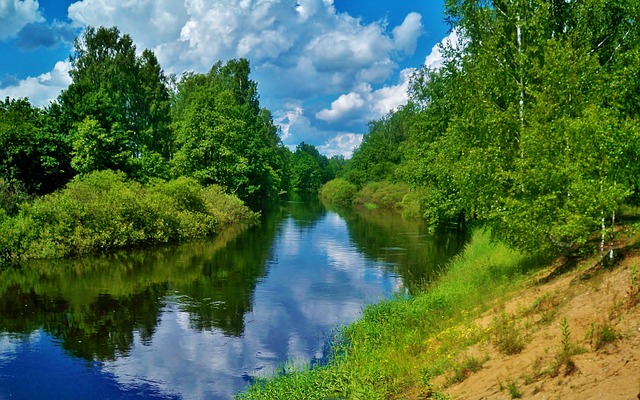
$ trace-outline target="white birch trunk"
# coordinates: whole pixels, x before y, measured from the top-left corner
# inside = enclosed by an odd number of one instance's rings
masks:
[[[615,225],[615,221],[616,215],[614,210],[612,213],[612,217],[611,224],[612,222],[611,228],[612,230],[610,236],[609,258],[611,261],[614,257],[614,237],[615,231],[614,233]]]

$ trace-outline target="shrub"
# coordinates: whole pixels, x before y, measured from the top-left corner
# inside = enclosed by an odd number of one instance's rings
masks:
[[[382,208],[391,210],[400,208],[404,196],[408,193],[409,189],[408,185],[401,183],[393,183],[386,181],[379,182],[372,182],[363,187],[355,196],[354,203],[360,205],[364,205],[370,203]]]
[[[156,181],[147,186],[128,180],[122,173],[105,170],[78,177],[71,182],[63,190],[37,199],[29,204],[23,204],[19,214],[13,218],[0,214],[0,257],[6,261],[28,258],[61,257],[99,251],[109,251],[121,248],[172,242],[204,237],[214,234],[218,227],[235,223],[249,223],[255,221],[256,214],[250,211],[237,197],[224,193],[220,187],[215,186],[204,188],[191,178],[179,178],[170,182]]]
[[[403,217],[413,219],[417,219],[424,218],[424,204],[427,194],[425,189],[418,189],[416,190],[411,190],[406,193],[402,199],[401,204],[402,213]]]
[[[328,182],[321,188],[320,193],[321,197],[334,205],[344,207],[352,204],[357,189],[355,185],[345,180],[345,179],[338,178]]]
[[[20,204],[28,200],[28,195],[23,185],[16,182],[9,182],[1,178],[0,179],[0,212],[3,212],[9,215],[13,215],[17,214]]]

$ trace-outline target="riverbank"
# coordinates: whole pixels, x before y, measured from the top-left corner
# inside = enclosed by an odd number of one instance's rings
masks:
[[[253,212],[236,196],[227,194],[222,187],[214,185],[203,187],[193,178],[182,177],[169,181],[157,180],[145,185],[129,179],[123,173],[104,170],[77,177],[60,190],[51,194],[21,203],[12,216],[0,207],[0,264],[30,259],[57,258],[163,244],[180,242],[212,236],[231,226],[250,224],[257,221],[259,215]]]
[[[487,232],[477,231],[463,253],[452,262],[437,281],[426,285],[419,295],[409,298],[399,298],[368,307],[360,320],[344,329],[326,366],[308,370],[290,367],[285,374],[256,383],[240,399],[324,399],[328,398],[373,399],[466,399],[495,398],[633,398],[640,388],[637,348],[640,343],[638,304],[640,298],[638,237],[620,236],[620,261],[606,269],[599,267],[597,254],[569,260],[557,259],[552,262],[530,259],[490,240]]]

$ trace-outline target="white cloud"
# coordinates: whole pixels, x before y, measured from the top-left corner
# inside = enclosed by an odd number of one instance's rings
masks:
[[[363,138],[363,134],[347,133],[339,134],[330,139],[323,144],[318,146],[317,147],[319,151],[329,157],[336,155],[340,155],[346,158],[350,158],[355,148],[359,146]]]
[[[39,4],[37,0],[25,0],[21,1],[15,0],[0,0],[0,40],[5,40],[16,35],[23,27],[30,23],[43,22],[44,18],[39,9]]]
[[[341,119],[343,119],[360,111],[365,105],[365,100],[359,93],[351,92],[351,93],[342,95],[331,104],[331,109],[324,109],[316,114],[316,118],[329,122],[335,122]]]
[[[13,98],[20,98],[27,97],[34,106],[42,106],[46,105],[51,101],[57,98],[61,91],[66,89],[71,82],[69,74],[70,64],[64,60],[56,63],[53,70],[35,77],[29,77],[18,82],[18,84],[10,86],[0,89],[0,98],[10,97]]]
[[[324,130],[312,123],[312,118],[306,115],[306,112],[300,103],[285,104],[285,110],[281,110],[276,113],[274,117],[274,122],[281,126],[283,142],[294,152],[296,145],[303,141],[314,144],[323,143],[316,146],[320,152],[330,157],[334,155],[342,155],[349,159],[353,151],[361,142],[363,134],[344,132],[337,132],[334,130]]]
[[[464,39],[458,30],[454,30],[439,43],[434,46],[433,47],[430,54],[426,57],[424,65],[431,69],[437,69],[441,68],[444,64],[444,59],[443,48],[451,48],[456,49],[460,48],[464,46]]]
[[[415,72],[415,68],[408,68],[400,71],[400,80],[397,85],[387,86],[373,92],[371,102],[372,114],[373,118],[379,118],[408,103],[408,91],[411,77]]]
[[[411,76],[416,70],[412,68],[404,69],[400,74],[400,82],[396,85],[388,85],[374,91],[371,85],[366,84],[362,84],[353,91],[347,94],[343,94],[334,101],[329,109],[324,109],[315,114],[316,118],[331,123],[345,123],[350,124],[367,122],[371,120],[378,119],[401,106],[406,104],[408,100],[408,88]]]
[[[186,8],[182,1],[166,0],[84,0],[71,4],[68,9],[68,16],[77,26],[116,26],[124,33],[129,33],[142,48],[153,48],[166,42],[176,40],[188,19]]]
[[[416,47],[418,38],[422,35],[422,16],[417,13],[413,12],[408,14],[402,24],[393,29],[393,38],[396,48],[400,49],[407,54],[414,54]]]
[[[304,110],[300,104],[286,104],[285,107],[287,109],[278,111],[274,116],[274,121],[281,127],[282,133],[282,140],[287,140],[294,134],[292,127],[296,125],[301,125],[305,128],[310,128],[310,120],[303,115]]]

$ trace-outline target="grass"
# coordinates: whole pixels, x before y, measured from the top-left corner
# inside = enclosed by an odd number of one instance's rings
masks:
[[[493,343],[500,352],[507,355],[512,355],[520,353],[525,348],[525,339],[518,324],[518,318],[514,315],[503,312],[499,317],[495,318],[492,329]]]
[[[507,388],[512,399],[515,399],[522,398],[522,394],[517,386],[517,383],[514,381],[510,381],[508,384]]]
[[[463,381],[472,374],[481,370],[484,363],[489,359],[488,357],[480,358],[473,356],[466,355],[461,362],[453,367],[453,371],[452,375],[448,378],[448,384],[453,384],[458,383]]]
[[[595,350],[599,350],[608,344],[612,343],[622,338],[622,336],[611,324],[607,322],[598,326],[595,331]]]
[[[284,372],[258,381],[244,393],[238,395],[238,399],[332,399],[379,399],[390,398],[409,390],[427,393],[433,398],[444,395],[432,389],[431,382],[433,377],[459,369],[461,375],[472,373],[479,361],[470,362],[464,370],[457,361],[465,348],[486,339],[487,332],[472,323],[474,318],[489,307],[492,301],[516,288],[528,271],[536,265],[534,261],[492,240],[488,231],[476,230],[470,243],[444,270],[435,282],[425,283],[419,293],[410,298],[400,297],[367,307],[360,320],[344,328],[336,338],[327,364],[309,369],[305,367],[291,368]]]

